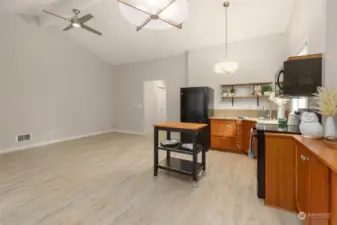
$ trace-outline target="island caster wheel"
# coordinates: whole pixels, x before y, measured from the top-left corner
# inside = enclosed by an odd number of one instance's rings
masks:
[[[206,174],[206,171],[202,171],[201,175],[204,176],[206,176],[207,172]]]
[[[193,185],[192,183],[193,188],[198,188],[198,182],[193,181]]]

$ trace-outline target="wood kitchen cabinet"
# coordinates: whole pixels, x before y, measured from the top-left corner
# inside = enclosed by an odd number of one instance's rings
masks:
[[[322,163],[311,153],[302,145],[298,144],[296,148],[297,149],[296,160],[296,199],[297,211],[301,212],[305,212],[307,216],[305,220],[305,224],[312,225],[329,225],[330,215],[330,208],[329,204],[330,192],[330,171],[328,167]]]
[[[220,150],[226,150],[238,152],[242,153],[242,121],[240,120],[220,120],[214,119],[210,121],[211,149]]]
[[[286,135],[270,133],[265,133],[265,138],[265,204],[271,206],[288,210],[289,211],[296,211],[295,194],[295,161],[296,157],[295,144],[294,140],[290,137]]]

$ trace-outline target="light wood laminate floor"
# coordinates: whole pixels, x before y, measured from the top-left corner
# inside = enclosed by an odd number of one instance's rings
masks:
[[[92,137],[6,154],[0,155],[0,225],[101,225],[188,225],[291,225],[300,224],[294,214],[267,207],[256,196],[256,162],[243,155],[211,151],[207,155],[207,175],[201,180],[198,189],[192,187],[190,178],[181,175],[177,175],[161,170],[157,178],[153,178],[153,141],[150,137],[112,133]]]

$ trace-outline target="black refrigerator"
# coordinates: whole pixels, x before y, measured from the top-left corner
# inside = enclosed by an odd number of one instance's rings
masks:
[[[187,88],[181,88],[181,122],[200,123],[204,123],[209,125],[209,117],[214,116],[214,89],[207,87],[191,87]],[[204,143],[206,148],[209,149],[210,145],[210,135],[209,126],[201,135],[202,142]],[[181,133],[181,142],[186,143],[190,142],[194,139],[187,134]]]

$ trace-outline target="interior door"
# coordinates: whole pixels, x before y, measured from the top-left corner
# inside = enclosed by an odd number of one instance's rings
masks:
[[[308,151],[300,145],[297,145],[296,162],[296,203],[298,212],[303,212],[307,214],[308,214],[309,210],[309,160]],[[306,218],[306,222],[308,225],[308,218]]]

